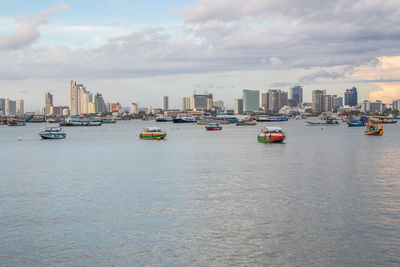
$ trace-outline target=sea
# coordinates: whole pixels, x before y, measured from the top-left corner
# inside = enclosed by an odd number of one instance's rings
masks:
[[[130,120],[94,127],[65,127],[66,140],[41,140],[37,133],[50,124],[28,124],[24,127],[0,126],[0,266],[245,266],[400,266],[400,123],[384,126],[384,136],[364,136],[363,127],[331,126],[306,126],[304,120],[291,120],[284,122],[259,123],[255,126],[223,125],[222,131],[205,131],[205,126],[189,124],[160,123],[152,121]],[[262,126],[281,126],[287,137],[284,144],[263,144],[256,141]],[[140,140],[139,135],[143,127],[158,126],[167,132],[166,140]]]

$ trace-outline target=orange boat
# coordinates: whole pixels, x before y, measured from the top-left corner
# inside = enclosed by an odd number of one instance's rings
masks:
[[[369,119],[369,123],[370,122],[374,124],[393,124],[397,123],[397,121],[393,119],[385,117],[376,117],[378,118],[373,118]]]
[[[383,125],[381,123],[380,129],[379,126],[376,124],[367,123],[366,130],[364,131],[364,135],[371,135],[380,136],[384,133],[383,129]]]

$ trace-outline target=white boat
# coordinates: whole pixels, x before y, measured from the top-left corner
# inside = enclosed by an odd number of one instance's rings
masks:
[[[67,120],[58,124],[61,126],[101,126],[102,124],[101,120],[89,119],[70,118],[70,119]]]
[[[38,134],[40,135],[42,139],[65,139],[66,137],[66,133],[62,132],[62,128],[60,127],[50,127],[46,128],[41,132]]]

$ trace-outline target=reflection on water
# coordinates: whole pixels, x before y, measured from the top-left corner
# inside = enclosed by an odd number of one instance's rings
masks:
[[[336,127],[304,127],[304,121],[292,121],[276,124],[284,128],[287,134],[286,145],[258,144],[256,138],[261,125],[253,127],[237,127],[227,124],[221,132],[206,132],[203,126],[192,125],[160,124],[168,133],[166,141],[142,141],[138,138],[141,128],[156,124],[148,121],[123,121],[116,124],[90,128],[65,128],[68,139],[48,142],[39,140],[37,134],[44,125],[29,125],[25,127],[0,127],[0,212],[0,264],[12,266],[25,265],[135,265],[267,265],[400,265],[400,244],[399,131],[399,125],[387,125],[383,137],[370,137],[362,135],[362,129],[347,128],[343,125]]]

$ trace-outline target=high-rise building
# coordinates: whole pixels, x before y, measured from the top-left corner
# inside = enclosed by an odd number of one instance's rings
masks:
[[[319,113],[323,112],[323,104],[325,92],[325,90],[313,90],[312,95],[312,111],[315,113]]]
[[[289,98],[297,100],[297,102],[300,106],[303,102],[303,86],[297,85],[292,87],[291,86],[289,93]]]
[[[354,87],[350,89],[346,89],[346,91],[344,95],[345,101],[345,105],[352,106],[357,106],[358,104],[358,96],[357,89]]]
[[[51,93],[47,92],[45,94],[45,114],[43,115],[49,115],[50,113],[50,106],[53,106],[53,95]]]
[[[78,97],[78,88],[76,82],[77,81],[71,81],[70,88],[70,114],[73,115],[79,115],[79,111],[78,108],[79,104]]]
[[[266,110],[270,109],[269,108],[269,94],[267,93],[262,93],[262,98],[261,96],[262,101],[261,102],[261,106]]]
[[[162,110],[167,110],[169,109],[168,104],[168,96],[163,96],[162,99]]]
[[[384,104],[379,100],[378,100],[374,102],[368,101],[369,100],[365,100],[361,103],[360,110],[360,111],[365,112],[371,112],[373,113],[378,112],[382,112],[384,109]]]
[[[265,94],[264,98],[267,98],[263,101],[265,102],[265,107],[264,105],[265,110],[275,113],[276,113],[284,106],[288,104],[288,93],[280,90],[274,89],[269,89]]]
[[[214,107],[219,109],[222,110],[224,109],[224,102],[221,100],[217,100],[219,101],[214,101],[213,106]]]
[[[54,116],[58,117],[64,115],[64,110],[67,109],[68,111],[68,107],[64,106],[50,106],[50,114],[48,114]]]
[[[95,110],[96,113],[102,113],[106,112],[106,106],[104,100],[102,96],[102,94],[98,93],[97,92],[94,96]]]
[[[237,114],[242,114],[243,112],[243,99],[235,99],[234,102],[234,113]]]
[[[16,101],[11,100],[7,98],[5,98],[5,116],[15,116],[16,114]]]
[[[194,94],[190,101],[189,105],[189,109],[198,110],[211,110],[213,106],[213,95],[211,94]]]
[[[16,105],[16,111],[17,115],[22,116],[24,113],[24,102],[21,98],[21,100],[17,100]]]
[[[5,116],[5,100],[4,98],[0,98],[0,116]]]
[[[130,106],[130,114],[138,114],[138,104],[134,103],[131,103]]]
[[[111,102],[111,112],[120,112],[121,110],[121,106],[119,102]]]
[[[400,111],[400,99],[395,99],[394,101],[393,99],[392,106],[392,110],[395,111]]]
[[[330,95],[324,95],[323,98],[323,112],[328,112],[332,111],[332,96]]]
[[[257,90],[253,90],[243,89],[243,112],[258,111],[260,106],[259,104],[260,102],[259,95],[259,91]]]
[[[180,110],[185,111],[190,110],[190,97],[183,97],[182,99],[181,106],[182,104],[182,109]]]
[[[96,106],[94,102],[88,102],[87,113],[90,114],[95,114],[96,112]]]

